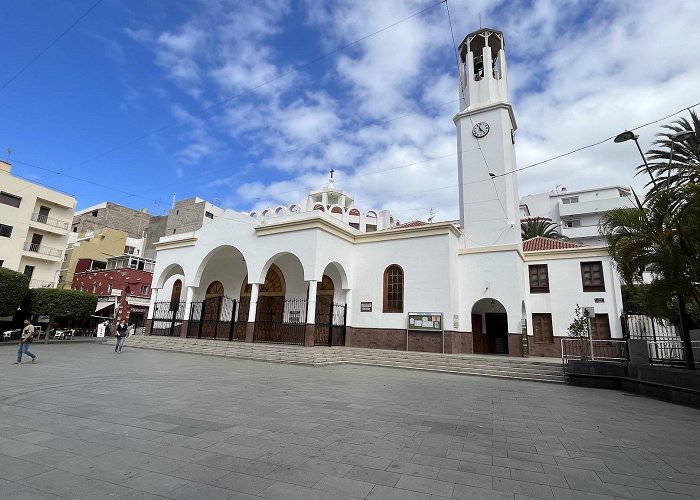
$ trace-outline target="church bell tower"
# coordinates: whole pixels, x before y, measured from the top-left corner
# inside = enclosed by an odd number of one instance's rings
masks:
[[[457,129],[460,222],[468,248],[480,248],[507,245],[521,247],[519,215],[519,201],[515,171],[516,165],[514,144],[517,127],[512,107],[508,100],[507,70],[503,32],[485,28],[468,34],[459,47],[460,110],[454,118]]]

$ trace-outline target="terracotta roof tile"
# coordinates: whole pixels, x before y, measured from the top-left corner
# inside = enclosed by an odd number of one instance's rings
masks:
[[[427,225],[429,224],[426,222],[421,221],[417,220],[414,220],[397,226],[394,228],[400,228],[417,227]]]
[[[538,236],[538,237],[533,238],[523,241],[523,251],[527,252],[548,250],[567,249],[585,247],[583,244],[569,241]]]

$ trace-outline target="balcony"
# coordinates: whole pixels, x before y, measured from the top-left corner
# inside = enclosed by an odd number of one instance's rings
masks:
[[[37,227],[41,227],[43,229],[52,231],[61,234],[65,234],[68,230],[70,224],[69,222],[50,217],[46,215],[38,213],[33,213],[31,216],[31,221],[38,223]]]
[[[29,284],[29,288],[53,288],[55,284],[51,281],[41,280],[35,279],[31,279]]]
[[[60,259],[63,253],[63,250],[58,248],[50,247],[34,243],[26,243],[23,248],[24,251],[27,252],[39,254],[46,256],[55,258]]]
[[[560,217],[567,217],[578,216],[586,214],[601,214],[605,212],[616,208],[633,206],[630,200],[624,197],[618,197],[616,198],[603,198],[587,201],[582,201],[578,203],[564,204],[560,204],[559,209],[559,213]]]

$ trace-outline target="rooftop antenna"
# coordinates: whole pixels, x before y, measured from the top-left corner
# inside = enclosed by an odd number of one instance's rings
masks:
[[[10,159],[11,153],[11,148],[9,146],[6,148],[7,158],[7,162],[8,164]]]
[[[434,210],[431,208],[430,207],[429,214],[428,223],[432,223],[434,218],[435,214]]]

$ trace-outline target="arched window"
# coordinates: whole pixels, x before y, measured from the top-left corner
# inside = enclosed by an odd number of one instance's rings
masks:
[[[403,313],[404,278],[404,273],[401,267],[397,265],[391,265],[384,271],[384,296],[383,313]]]
[[[333,206],[331,210],[331,213],[335,213],[342,214],[343,212],[342,208],[338,206]]]
[[[170,311],[174,311],[178,310],[180,300],[182,285],[182,281],[179,279],[174,282],[173,287],[171,292],[170,307]]]
[[[206,291],[205,297],[208,298],[220,296],[224,296],[224,287],[220,281],[213,281],[208,287]]]
[[[358,216],[360,215],[360,211],[358,209],[354,208],[353,208],[349,210],[349,215],[354,216]]]
[[[325,207],[321,204],[316,204],[313,209],[316,210],[325,211]]]

